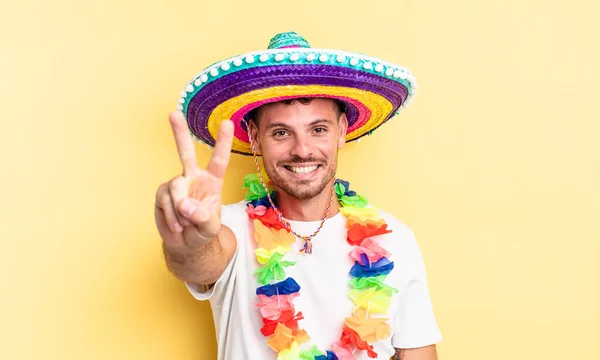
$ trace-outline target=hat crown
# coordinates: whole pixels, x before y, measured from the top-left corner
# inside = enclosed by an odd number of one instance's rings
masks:
[[[285,33],[280,33],[274,36],[269,42],[268,49],[296,48],[310,48],[310,44],[301,36],[294,32],[283,32]]]

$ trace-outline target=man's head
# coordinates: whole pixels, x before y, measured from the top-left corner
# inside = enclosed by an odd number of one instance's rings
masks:
[[[345,142],[345,137],[348,124],[342,103],[334,99],[318,98],[302,98],[267,104],[254,110],[249,116],[252,121],[251,132],[257,151],[262,154],[266,172],[275,185],[296,199],[305,200],[320,194],[333,179],[336,171],[338,150]]]

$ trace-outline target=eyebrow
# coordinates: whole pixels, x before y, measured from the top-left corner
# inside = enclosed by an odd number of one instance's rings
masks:
[[[317,119],[308,124],[309,127],[324,123],[329,123],[329,124],[333,123],[331,120],[327,119]],[[289,124],[278,122],[273,122],[275,123],[270,123],[266,126],[266,130],[277,127],[287,127],[288,125]]]

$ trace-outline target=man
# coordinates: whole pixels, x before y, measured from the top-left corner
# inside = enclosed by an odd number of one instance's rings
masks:
[[[217,332],[219,359],[380,359],[437,360],[435,344],[441,340],[431,306],[422,257],[412,232],[394,217],[368,205],[366,198],[351,190],[348,183],[336,178],[338,149],[346,142],[367,134],[393,116],[414,92],[417,83],[407,71],[373,58],[338,51],[310,49],[307,42],[294,33],[283,33],[273,38],[267,51],[250,53],[212,65],[193,80],[182,94],[180,110],[171,114],[170,119],[184,173],[159,186],[155,214],[168,266],[198,300],[210,300]],[[245,177],[246,201],[222,207],[223,178],[232,151],[254,156],[258,173]],[[196,137],[214,146],[212,157],[205,171],[198,168],[189,131]],[[266,175],[260,169],[258,157],[260,153]]]

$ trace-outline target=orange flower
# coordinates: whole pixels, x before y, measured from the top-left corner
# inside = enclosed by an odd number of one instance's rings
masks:
[[[363,240],[370,237],[384,234],[393,232],[387,229],[387,224],[383,224],[379,226],[375,225],[367,224],[366,226],[357,224],[352,224],[348,229],[347,235],[347,239],[348,243],[352,245],[356,245],[360,246]]]
[[[345,319],[345,323],[348,327],[356,332],[362,340],[370,342],[378,341],[386,338],[391,335],[391,328],[389,322],[387,324],[388,318],[366,318],[366,310],[362,308],[358,308],[354,313],[353,316]]]
[[[268,344],[274,351],[278,353],[285,349],[289,348],[293,342],[300,344],[306,342],[310,339],[307,333],[303,330],[294,331],[281,323],[279,323],[276,328],[273,335],[268,339]]]

